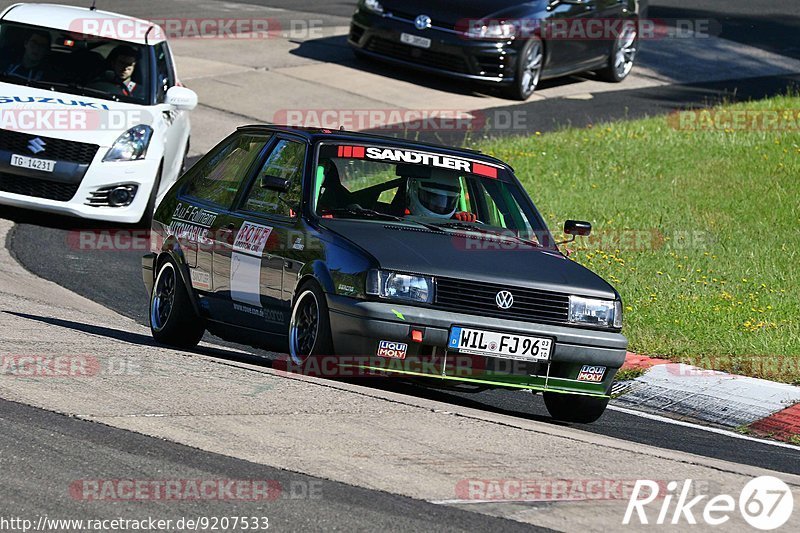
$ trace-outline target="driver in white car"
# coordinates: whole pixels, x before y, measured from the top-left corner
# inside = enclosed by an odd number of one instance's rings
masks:
[[[51,44],[51,36],[49,32],[41,31],[34,31],[27,38],[24,43],[24,50],[22,56],[18,60],[11,62],[8,66],[4,68],[3,73],[8,76],[13,76],[24,79],[28,81],[40,81],[44,78],[46,61],[50,52]]]
[[[138,85],[132,78],[136,67],[136,63],[139,55],[136,49],[130,46],[124,45],[119,45],[112,50],[107,59],[114,76],[116,83],[120,85],[120,89],[124,96],[132,96],[137,89]]]

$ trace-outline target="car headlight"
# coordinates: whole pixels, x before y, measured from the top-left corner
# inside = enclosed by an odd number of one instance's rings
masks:
[[[146,155],[153,131],[152,127],[145,125],[140,125],[132,128],[125,132],[117,139],[104,157],[103,161],[131,161],[143,159]]]
[[[378,270],[370,270],[367,277],[367,294],[389,299],[409,302],[426,303],[433,303],[434,282],[432,277],[414,275]]]
[[[622,305],[620,300],[612,301],[570,296],[569,315],[569,323],[584,324],[617,329],[622,328]]]
[[[384,14],[384,9],[381,3],[377,0],[363,0],[363,4],[366,9],[374,13],[379,14]]]
[[[468,38],[483,39],[504,39],[513,38],[516,34],[516,26],[512,23],[494,20],[490,21],[472,21],[467,31]]]

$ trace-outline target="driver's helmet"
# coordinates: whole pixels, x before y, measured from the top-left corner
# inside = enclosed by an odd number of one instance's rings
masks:
[[[450,176],[433,176],[423,178],[410,178],[407,191],[408,201],[408,208],[412,215],[439,218],[451,218],[456,210],[461,192],[457,179]]]

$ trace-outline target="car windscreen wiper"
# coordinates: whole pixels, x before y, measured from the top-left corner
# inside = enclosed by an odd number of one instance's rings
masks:
[[[478,233],[506,238],[511,238],[529,245],[537,247],[542,247],[540,244],[534,241],[523,238],[518,235],[505,233],[500,231],[494,230],[471,223],[453,220],[445,222],[432,224],[438,228],[461,229]]]
[[[334,215],[339,214],[344,214],[368,217],[371,218],[377,218],[385,220],[400,221],[405,221],[402,217],[381,212],[370,209],[364,208],[357,204],[352,204],[345,207],[328,208],[321,211],[325,214],[330,214]]]
[[[341,213],[374,218],[383,220],[417,224],[424,227],[430,231],[441,232],[441,229],[434,225],[407,218],[378,211],[371,209],[365,208],[357,204],[351,204],[345,207],[333,208],[323,210],[325,214],[334,214]]]

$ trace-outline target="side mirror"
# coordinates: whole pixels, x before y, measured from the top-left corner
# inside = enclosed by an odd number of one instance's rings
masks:
[[[577,236],[590,236],[592,229],[591,223],[584,221],[570,220],[566,220],[564,226],[563,232],[568,235]]]
[[[198,103],[198,95],[193,91],[185,87],[175,86],[169,88],[166,94],[165,103],[179,110],[188,111],[195,109]]]
[[[280,177],[266,175],[260,178],[260,188],[267,189],[283,193],[289,190],[289,180],[284,178],[278,178]]]
[[[592,229],[591,223],[585,221],[567,220],[564,225],[563,232],[567,235],[572,235],[570,239],[555,244],[561,245],[573,242],[576,238],[576,236],[590,236]]]

